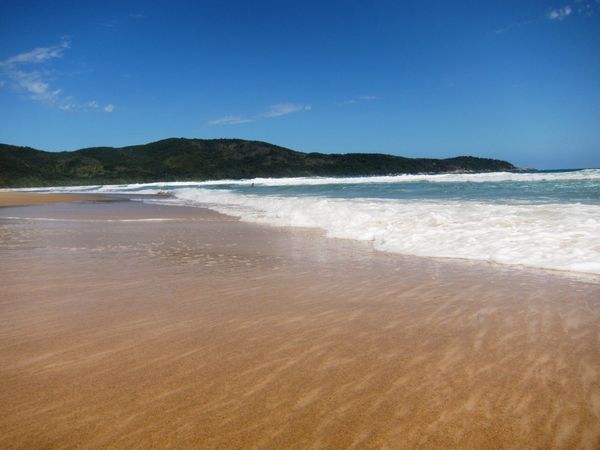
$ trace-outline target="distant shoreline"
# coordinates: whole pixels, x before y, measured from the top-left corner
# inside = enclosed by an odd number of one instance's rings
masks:
[[[426,158],[411,158],[379,153],[350,153],[344,154],[304,153],[264,142],[235,139],[179,139],[173,138],[150,143],[119,148],[103,147],[83,149],[69,152],[47,152],[31,148],[0,144],[0,187],[61,186],[99,184],[115,184],[147,182],[233,179],[243,179],[261,177],[350,176],[379,176],[401,174],[432,173],[467,173],[520,170],[511,163],[496,159],[462,156],[442,159]]]

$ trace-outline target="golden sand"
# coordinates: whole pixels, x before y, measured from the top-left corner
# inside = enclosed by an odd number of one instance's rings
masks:
[[[0,191],[0,207],[7,206],[28,205],[52,203],[58,203],[91,200],[101,198],[96,195],[70,194],[47,194],[27,192],[7,191]]]
[[[582,280],[535,271],[505,269],[496,266],[403,257],[375,252],[367,244],[324,238],[317,232],[253,226],[199,209],[149,206],[134,204],[79,204],[34,206],[18,210],[21,220],[0,220],[0,448],[473,448],[599,448],[600,442],[600,286],[597,279]],[[0,215],[16,217],[16,209],[4,208]],[[128,222],[116,222],[126,208]],[[52,214],[63,221],[44,221]],[[166,217],[170,221],[138,221]]]

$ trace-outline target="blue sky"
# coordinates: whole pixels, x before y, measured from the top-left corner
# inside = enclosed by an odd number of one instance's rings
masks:
[[[0,142],[29,146],[46,150],[70,150],[90,146],[123,146],[172,137],[232,137],[261,140],[304,151],[339,152],[380,152],[415,157],[448,157],[467,154],[506,159],[518,165],[542,168],[577,167],[600,167],[600,0],[463,2],[341,1],[145,1],[6,1],[0,2]]]

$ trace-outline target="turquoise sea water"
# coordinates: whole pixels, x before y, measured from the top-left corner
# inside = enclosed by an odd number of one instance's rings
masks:
[[[489,181],[441,181],[433,182],[429,180],[406,182],[390,182],[343,184],[334,183],[310,185],[295,184],[285,185],[274,185],[255,183],[253,187],[246,184],[217,186],[242,194],[285,196],[319,196],[333,198],[366,198],[412,200],[433,200],[476,201],[522,203],[577,203],[600,204],[600,177],[587,179],[532,180],[518,181],[509,180]],[[551,174],[562,174],[577,173],[574,171],[562,172],[554,171]]]

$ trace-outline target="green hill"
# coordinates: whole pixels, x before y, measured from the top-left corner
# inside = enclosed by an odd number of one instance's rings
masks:
[[[262,142],[233,139],[218,139],[210,140],[173,138],[147,144],[116,148],[105,147],[89,148],[68,152],[46,152],[30,148],[0,144],[0,187],[16,187],[62,185],[113,184],[138,182],[203,180],[228,178],[235,179],[261,177],[319,176],[356,176],[413,173],[434,173],[458,171],[477,172],[514,170],[515,166],[505,161],[464,156],[447,159],[417,159],[381,154],[360,153],[340,154],[304,153]]]

